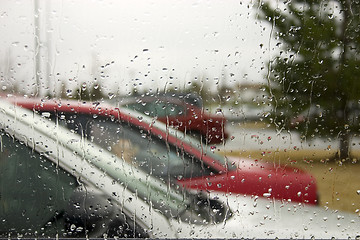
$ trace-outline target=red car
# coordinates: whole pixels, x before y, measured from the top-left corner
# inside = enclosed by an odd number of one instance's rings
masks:
[[[160,121],[174,128],[191,135],[202,139],[203,142],[214,144],[221,143],[227,139],[228,135],[225,130],[226,120],[224,116],[211,115],[207,113],[197,104],[186,101],[184,97],[174,97],[166,95],[157,95],[155,96],[142,96],[122,99],[117,101],[120,106],[135,110],[151,117],[155,117]]]
[[[155,120],[128,109],[121,109],[103,104],[94,104],[75,101],[26,99],[22,98],[13,98],[12,101],[21,106],[35,111],[80,134],[106,149],[116,154],[124,160],[132,163],[134,167],[138,167],[150,174],[170,182],[175,182],[187,188],[199,190],[224,192],[234,194],[250,195],[274,199],[312,204],[317,204],[317,188],[315,179],[309,174],[298,169],[284,166],[277,166],[248,159],[231,159],[215,153],[214,149],[199,142],[194,142],[192,138],[188,138],[182,133],[170,128]]]

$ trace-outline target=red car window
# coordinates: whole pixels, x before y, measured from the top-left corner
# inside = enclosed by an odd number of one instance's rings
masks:
[[[95,143],[117,155],[125,161],[130,162],[135,166],[140,168],[153,175],[160,177],[164,179],[169,177],[179,179],[197,177],[217,172],[193,156],[187,153],[180,147],[176,147],[171,145],[165,141],[160,140],[159,137],[152,135],[146,131],[130,125],[126,122],[122,122],[106,117],[100,117],[93,118],[93,116],[88,114],[70,114],[66,113],[57,115],[60,116],[59,123],[81,134]],[[55,120],[56,114],[51,117]]]

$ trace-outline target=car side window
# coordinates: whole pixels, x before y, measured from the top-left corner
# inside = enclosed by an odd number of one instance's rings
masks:
[[[196,177],[210,174],[210,170],[204,166],[202,166],[200,162],[192,156],[187,155],[182,149],[177,149],[172,146],[166,146],[165,142],[159,140],[155,137],[140,129],[123,124],[116,121],[112,122],[105,119],[98,118],[86,124],[88,128],[87,133],[89,138],[102,147],[107,149],[112,152],[125,161],[130,163],[135,166],[140,168],[153,175],[164,178],[170,177],[185,178]]]
[[[47,160],[45,156],[34,151],[6,134],[1,133],[0,165],[0,237],[15,237],[19,234],[24,234],[24,236],[54,236],[64,230],[64,223],[60,218],[64,213],[69,198],[73,191],[78,185],[75,178],[60,168],[55,164]]]
[[[186,111],[185,112],[185,107],[182,105],[164,101],[160,100],[156,100],[152,102],[145,102],[129,104],[126,105],[127,108],[140,112],[151,117],[153,117],[180,116],[185,115]]]
[[[148,104],[146,103],[142,103],[142,102],[140,103],[131,103],[124,105],[125,107],[138,112],[144,113],[148,109],[146,105]]]
[[[173,146],[167,145],[165,141],[161,141],[155,136],[149,135],[148,133],[124,123],[98,116],[94,119],[92,115],[84,114],[65,114],[66,117],[61,120],[66,127],[87,138],[91,141],[105,149],[110,151],[118,156],[125,161],[130,162],[134,165],[155,176],[166,178],[170,177],[183,178],[198,177],[211,174],[214,170],[203,164],[199,160],[180,149]]]
[[[185,113],[185,109],[183,106],[173,103],[159,100],[159,101],[154,102],[150,103],[149,108],[156,112],[155,116],[161,117],[172,116],[170,117],[180,116],[184,114]]]

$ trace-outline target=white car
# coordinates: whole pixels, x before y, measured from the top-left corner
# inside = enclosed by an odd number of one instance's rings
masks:
[[[180,188],[173,188],[112,154],[108,151],[92,144],[84,138],[63,128],[59,125],[30,111],[12,105],[3,100],[0,104],[0,126],[1,130],[0,163],[0,234],[1,238],[66,237],[91,237],[181,238],[328,238],[332,237],[341,238],[360,236],[358,216],[298,204],[284,203],[264,199],[229,195],[213,192],[206,195],[199,193],[193,195]]]

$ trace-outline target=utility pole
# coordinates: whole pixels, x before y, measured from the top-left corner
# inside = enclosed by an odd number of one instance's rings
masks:
[[[41,49],[40,36],[40,17],[39,4],[39,0],[34,0],[34,57],[35,83],[35,94],[33,95],[37,96],[39,95],[40,87],[40,80],[41,64],[40,47]]]
[[[51,21],[52,23],[51,16],[51,0],[47,0],[46,3],[46,36],[45,34],[46,40],[46,47],[47,51],[46,60],[46,73],[45,71],[46,76],[45,79],[47,84],[45,85],[46,89],[46,91],[45,95],[52,95],[51,92],[50,86],[53,79],[53,74],[52,67],[53,69],[52,53],[53,55],[52,48],[52,33],[53,31]],[[55,95],[56,88],[54,85],[54,92],[53,92]]]

